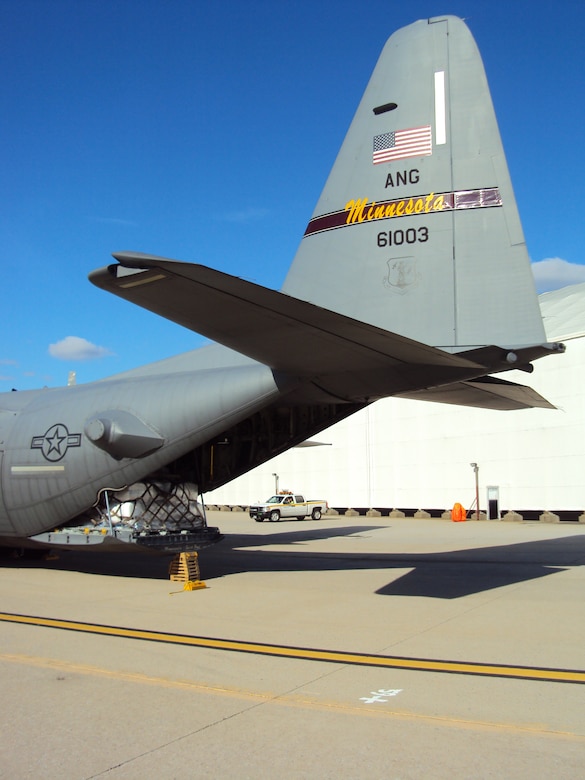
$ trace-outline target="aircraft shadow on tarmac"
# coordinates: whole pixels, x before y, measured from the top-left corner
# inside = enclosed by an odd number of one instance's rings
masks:
[[[205,577],[211,578],[248,571],[314,571],[376,569],[398,570],[411,569],[376,591],[378,595],[417,596],[450,599],[551,575],[571,566],[585,564],[585,536],[579,535],[557,539],[438,553],[400,553],[304,552],[298,548],[291,552],[241,549],[255,544],[250,535],[239,537],[228,536],[220,548],[212,548],[204,560]],[[297,544],[308,539],[301,533],[279,534],[272,542],[265,536],[259,538],[257,543]],[[345,528],[345,535],[360,535],[376,527]],[[225,547],[226,541],[230,546],[229,552]],[[333,535],[327,531],[322,537]]]
[[[393,552],[380,551],[371,553],[311,551],[302,549],[305,542],[328,538],[359,537],[379,527],[362,525],[331,529],[315,527],[270,535],[244,534],[226,534],[224,540],[200,553],[201,578],[206,581],[245,572],[328,571],[349,570],[411,570],[397,576],[375,592],[380,596],[413,596],[451,599],[548,576],[572,566],[585,564],[585,536],[578,535],[561,538],[437,553]],[[93,554],[63,551],[56,560],[35,560],[13,561],[12,565],[17,566],[75,571],[112,576],[167,579],[170,558],[147,555],[111,553]],[[262,549],[270,545],[291,546],[291,551]]]

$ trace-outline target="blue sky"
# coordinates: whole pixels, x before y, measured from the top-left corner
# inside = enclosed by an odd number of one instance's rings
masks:
[[[455,0],[451,3],[340,0],[219,2],[169,0],[0,0],[0,169],[2,200],[0,211],[3,325],[0,334],[0,391],[65,384],[71,369],[83,383],[196,347],[203,341],[192,333],[94,288],[86,279],[91,270],[109,263],[111,251],[129,249],[200,262],[274,288],[279,288],[383,44],[393,31],[417,19],[449,12],[465,18],[482,52],[532,261],[537,264],[547,289],[585,280],[584,219],[582,212],[585,5],[582,0],[534,3],[521,0]]]

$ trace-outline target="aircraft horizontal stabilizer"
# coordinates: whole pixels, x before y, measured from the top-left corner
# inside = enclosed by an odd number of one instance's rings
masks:
[[[479,379],[456,383],[447,386],[403,393],[398,396],[411,399],[504,411],[532,408],[544,408],[555,409],[556,407],[531,388],[526,386],[514,383],[493,377],[483,377]]]
[[[371,371],[405,365],[426,366],[445,370],[451,381],[483,372],[479,364],[292,297],[201,265],[181,262],[135,253],[116,253],[114,257],[121,263],[91,272],[89,278],[96,285],[250,357],[276,370],[299,376],[315,376],[348,371]]]

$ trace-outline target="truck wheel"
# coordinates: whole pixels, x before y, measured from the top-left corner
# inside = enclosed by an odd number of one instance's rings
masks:
[[[256,522],[263,522],[263,518],[259,516],[256,516],[255,518]]]
[[[272,522],[278,522],[280,519],[280,515],[279,511],[275,510],[274,510],[270,512],[269,520]]]
[[[322,516],[322,514],[321,509],[317,508],[314,508],[312,512],[312,519],[315,520],[320,520]]]

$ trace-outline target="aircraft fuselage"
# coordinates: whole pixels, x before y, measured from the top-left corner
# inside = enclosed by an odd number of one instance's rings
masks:
[[[99,491],[105,487],[115,490],[131,484],[178,458],[269,403],[280,393],[270,369],[258,363],[230,369],[205,370],[110,380],[70,387],[4,394],[0,400],[1,479],[0,502],[0,536],[31,536],[60,525],[92,506],[96,502]]]

